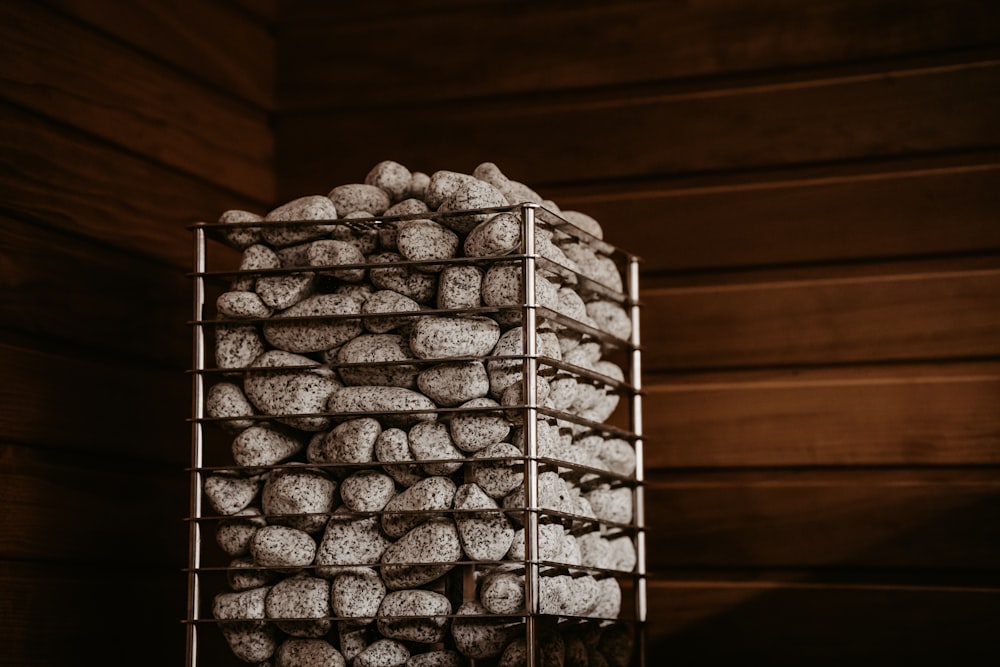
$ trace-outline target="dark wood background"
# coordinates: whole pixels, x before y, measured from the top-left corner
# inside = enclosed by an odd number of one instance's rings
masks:
[[[0,341],[0,499],[0,607],[7,665],[56,665],[91,656],[115,664],[178,665],[183,659],[186,584],[190,391],[191,237],[185,226],[235,207],[262,212],[281,202],[361,179],[378,160],[394,159],[420,171],[468,171],[488,160],[562,205],[600,218],[610,241],[644,257],[642,283],[651,585],[648,651],[653,664],[710,665],[754,658],[763,664],[992,664],[1000,648],[1000,211],[1000,5],[990,0],[704,0],[700,2],[449,0],[329,3],[288,0],[117,1],[107,0],[7,0],[0,4],[0,275],[3,281]]]

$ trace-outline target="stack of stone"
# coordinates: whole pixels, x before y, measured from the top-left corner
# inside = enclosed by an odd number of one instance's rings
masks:
[[[622,362],[633,328],[623,289],[622,266],[593,217],[560,208],[486,162],[469,174],[441,170],[429,176],[385,160],[361,182],[290,201],[265,215],[229,210],[208,231],[242,251],[242,263],[204,328],[212,332],[214,370],[206,372],[206,422],[227,432],[229,465],[206,468],[200,474],[217,545],[229,560],[226,589],[213,596],[212,613],[233,653],[244,662],[285,667],[347,664],[365,667],[460,665],[472,660],[507,666],[525,663],[526,511],[526,429],[533,429],[537,447],[538,533],[533,535],[541,565],[537,582],[540,665],[626,665],[636,639],[634,624],[622,623],[622,581],[632,581],[637,559],[634,495],[637,456],[628,433],[605,424],[630,392]],[[536,349],[535,410],[525,409],[523,203],[535,204]]]

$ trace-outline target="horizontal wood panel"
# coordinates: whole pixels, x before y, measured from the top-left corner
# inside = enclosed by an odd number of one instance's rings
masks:
[[[185,626],[178,621],[185,616],[186,580],[179,567],[144,566],[141,560],[129,562],[110,556],[101,564],[87,564],[68,562],[47,563],[0,560],[0,585],[4,592],[0,604],[0,634],[9,640],[4,648],[5,664],[27,667],[47,667],[80,663],[82,656],[100,656],[99,660],[112,664],[140,663],[152,667],[175,667],[184,661]]]
[[[994,146],[1000,143],[1000,129],[994,121],[1000,111],[1000,61],[989,60],[936,68],[871,72],[723,89],[679,91],[666,86],[654,93],[623,90],[597,95],[539,96],[514,103],[471,101],[451,104],[283,114],[276,119],[276,138],[283,148],[278,156],[279,194],[282,199],[328,191],[333,185],[360,181],[375,162],[390,158],[428,174],[439,169],[470,172],[482,161],[496,162],[507,175],[543,191],[548,184],[651,177],[696,172],[889,157]]]
[[[919,470],[842,470],[817,470],[702,472],[647,471],[646,506],[657,510],[647,513],[649,563],[652,570],[687,567],[775,568],[794,567],[875,568],[959,568],[970,570],[995,568],[1000,556],[1000,478],[993,469]]]
[[[0,210],[35,220],[81,236],[98,239],[110,246],[156,259],[187,270],[193,266],[193,234],[185,227],[199,221],[215,221],[223,211],[233,208],[243,208],[257,212],[267,211],[262,200],[228,191],[111,147],[89,137],[8,105],[0,104],[0,201]]]
[[[647,382],[644,401],[645,467],[688,467],[1000,464],[1000,368],[995,364],[948,364],[940,366],[854,368],[835,373],[805,370],[775,372],[773,378],[761,379],[736,374],[677,382],[666,376]]]
[[[643,359],[646,371],[731,367],[776,366],[932,359],[949,359],[998,355],[1000,344],[1000,269],[966,271],[721,286],[662,288],[644,291],[641,324],[646,352]]]
[[[150,54],[184,70],[186,77],[207,82],[216,88],[239,96],[265,110],[272,110],[274,102],[274,39],[265,26],[240,9],[236,3],[219,0],[167,4],[150,0],[133,1],[125,3],[108,0],[45,0],[60,11],[113,36],[139,51]]]
[[[8,511],[5,521],[6,529],[0,535],[0,557],[8,559],[28,559],[45,561],[144,563],[151,567],[178,566],[186,562],[188,532],[183,518],[189,514],[189,478],[180,466],[152,466],[137,459],[116,460],[91,453],[83,455],[10,444],[0,444],[0,478],[4,504]]]
[[[185,369],[191,362],[191,329],[186,323],[191,317],[193,282],[179,269],[156,263],[57,231],[1,215],[5,233],[0,240],[0,302],[5,328],[27,334],[40,335],[70,348],[81,345],[139,364],[150,359]]]
[[[792,172],[750,173],[727,178],[612,184],[549,189],[542,193],[563,208],[584,211],[602,223],[606,241],[641,255],[643,272],[730,268],[742,266],[819,262],[977,252],[1000,249],[1000,228],[995,219],[1000,206],[1000,165],[996,161],[980,162],[971,154],[962,158],[903,164],[848,165]]]
[[[266,112],[218,93],[211,85],[201,85],[154,60],[148,59],[112,40],[33,3],[18,1],[0,4],[0,21],[7,26],[6,37],[0,44],[0,78],[5,83],[0,91],[2,99],[82,130],[131,152],[136,152],[209,182],[268,200],[273,199],[274,185],[271,161],[275,150]]]
[[[791,584],[762,581],[739,585],[723,582],[691,582],[662,579],[649,583],[649,623],[647,629],[647,664],[717,665],[731,662],[774,665],[923,665],[957,664],[973,666],[992,665],[1000,645],[993,621],[1000,613],[1000,590],[986,589],[825,585],[822,581]]]
[[[282,109],[293,110],[507,95],[626,84],[827,64],[948,50],[1000,43],[1000,14],[994,4],[980,0],[942,0],[855,2],[777,0],[749,4],[740,0],[715,0],[696,3],[635,2],[597,3],[461,3],[440,9],[421,5],[421,11],[378,3],[351,9],[324,3],[290,3],[292,9],[280,23],[280,88]]]
[[[72,346],[58,352],[49,352],[21,345],[2,343],[0,347],[0,366],[4,379],[0,386],[0,398],[4,407],[0,412],[0,426],[5,441],[60,447],[102,458],[121,456],[130,461],[147,460],[187,466],[190,461],[190,428],[184,421],[191,416],[191,379],[180,369],[147,368],[128,360],[84,359],[72,357]]]

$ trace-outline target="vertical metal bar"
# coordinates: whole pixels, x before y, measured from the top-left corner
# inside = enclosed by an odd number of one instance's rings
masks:
[[[201,421],[204,415],[204,378],[202,372],[205,368],[205,337],[203,321],[203,308],[205,300],[206,240],[204,228],[195,229],[195,269],[193,301],[193,382],[192,462],[190,502],[187,647],[186,652],[188,667],[197,666],[198,638],[197,622],[200,615],[201,518],[202,514],[201,498],[203,454],[203,425]]]
[[[525,529],[525,601],[527,617],[526,622],[526,667],[535,667],[539,664],[538,647],[539,580],[538,513],[539,508],[538,487],[537,392],[537,362],[536,335],[537,323],[535,281],[536,260],[535,251],[535,214],[536,204],[526,203],[522,205],[522,236],[524,307],[522,320],[523,348],[523,396],[526,407],[523,422],[525,453],[525,472],[524,477],[526,510],[524,519]]]
[[[642,483],[644,479],[642,405],[642,381],[639,290],[639,262],[637,257],[629,257],[627,284],[631,324],[630,379],[633,391],[630,414],[630,428],[637,437],[635,441],[636,469],[635,478],[637,483],[633,490],[634,518],[636,527],[635,544],[637,555],[637,577],[635,583],[635,613],[639,634],[637,642],[639,651],[639,665],[645,665],[645,626],[647,609],[644,487]]]

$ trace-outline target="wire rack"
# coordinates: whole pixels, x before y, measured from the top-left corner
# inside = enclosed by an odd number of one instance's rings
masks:
[[[187,635],[187,667],[267,661],[235,656],[230,639],[241,631],[275,645],[295,637],[326,638],[349,659],[376,636],[377,629],[430,621],[434,641],[400,640],[413,651],[461,650],[458,626],[492,630],[506,645],[519,644],[527,667],[542,665],[548,651],[618,651],[608,663],[645,665],[646,581],[639,280],[639,258],[586,233],[557,214],[533,203],[503,208],[349,220],[196,224],[191,227],[194,238],[194,291],[191,444]],[[392,312],[229,318],[206,312],[207,306],[235,284],[272,276],[316,274],[333,290],[341,285],[330,273],[385,268],[386,264],[284,265],[274,268],[241,269],[232,234],[279,226],[291,230],[324,227],[335,238],[361,238],[391,233],[411,219],[443,220],[448,215],[496,215],[502,212],[520,217],[520,246],[500,256],[435,258],[416,262],[397,257],[390,266],[403,272],[467,265],[485,272],[498,263],[519,266],[520,302],[493,306],[441,308],[430,302],[417,310]],[[546,399],[538,382],[521,382],[518,399],[484,406],[424,406],[387,410],[371,405],[337,411],[209,415],[206,395],[215,383],[245,383],[249,378],[320,371],[338,376],[375,370],[417,372],[444,363],[482,362],[520,371],[520,378],[570,379],[616,401],[614,413],[599,421]],[[458,522],[465,518],[503,518],[522,538],[524,547],[489,560],[464,553],[449,561],[413,559],[387,561],[338,552],[335,563],[304,562],[292,568],[236,559],[219,546],[220,525],[284,525],[311,518],[320,526],[329,521],[361,521],[374,518],[422,523],[434,519]],[[520,329],[521,349],[506,353],[344,363],[334,355],[311,354],[294,366],[221,366],[212,346],[220,329],[238,326],[259,329],[273,322],[304,327],[395,318],[404,333],[420,318],[486,317]],[[222,513],[206,497],[206,482],[213,479],[255,480],[259,488],[270,476],[307,469],[340,481],[359,471],[441,470],[458,485],[475,480],[474,469],[490,465],[524,479],[520,487],[493,507],[352,511],[345,507],[312,513]],[[405,429],[424,419],[446,424],[469,415],[493,415],[510,425],[519,454],[454,456],[398,462],[302,460],[302,454],[258,465],[236,465],[232,452],[232,439],[249,425],[272,424],[310,443],[345,421],[366,418]],[[433,580],[413,587],[442,594],[451,604],[426,618],[381,609],[376,619],[338,616],[332,608],[299,616],[247,612],[246,618],[219,618],[213,606],[217,596],[233,593],[233,576],[246,575],[260,585],[294,575],[331,580],[352,567],[379,572],[441,572]],[[627,314],[629,334],[621,338],[538,297],[539,276],[572,290],[584,301],[597,299],[615,304]],[[631,496],[628,516],[603,516],[553,502],[541,485],[559,477],[573,495],[604,489]],[[545,541],[555,525],[563,535],[594,535],[626,547],[617,563],[598,562],[567,553],[553,553]],[[543,243],[578,244],[618,269],[622,284],[609,284],[543,250]],[[623,371],[621,376],[563,358],[538,344],[542,331],[586,343]],[[484,578],[500,571],[514,575],[524,588],[516,608],[495,614],[478,603]],[[574,443],[589,437],[628,443],[635,465],[619,469],[570,454]],[[589,609],[561,607],[556,592],[567,587],[586,591],[593,582],[613,599]],[[497,665],[501,654],[480,655],[465,653],[465,665]],[[560,448],[544,436],[546,427],[559,434]],[[355,649],[348,648],[350,638],[364,635]],[[325,534],[313,528],[315,541]],[[308,420],[310,431],[297,431]],[[248,505],[259,507],[259,495]]]

